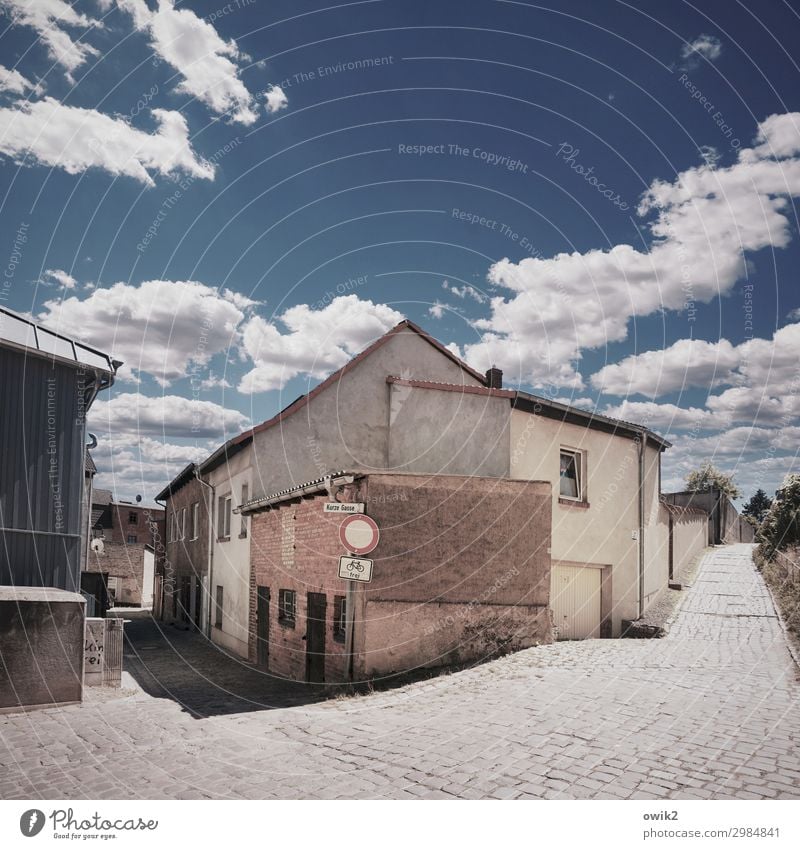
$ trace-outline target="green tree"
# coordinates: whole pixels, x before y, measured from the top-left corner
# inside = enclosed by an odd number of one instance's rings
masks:
[[[758,532],[757,538],[762,544],[763,552],[769,560],[776,550],[781,550],[791,546],[800,544],[800,474],[791,474],[786,476]]]
[[[716,468],[709,460],[702,464],[700,468],[688,474],[685,479],[687,491],[707,491],[713,488],[717,488],[734,499],[738,498],[741,494],[733,479],[733,475],[725,473]]]
[[[745,516],[754,518],[757,524],[763,522],[773,502],[763,489],[759,488],[744,506],[742,512]]]

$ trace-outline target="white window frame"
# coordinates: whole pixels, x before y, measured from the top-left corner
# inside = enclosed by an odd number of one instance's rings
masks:
[[[584,458],[583,451],[562,446],[559,453],[559,498],[578,503],[586,503]],[[577,496],[566,495],[561,492],[561,459],[564,454],[569,455],[573,458],[576,472],[576,482]]]
[[[179,514],[180,515],[179,532],[180,535],[179,538],[182,542],[185,538],[186,534],[186,507],[182,507]]]
[[[190,524],[191,532],[190,540],[197,540],[199,533],[199,501],[192,503]]]
[[[218,509],[219,513],[217,519],[218,538],[221,540],[230,540],[232,504],[232,497],[229,492],[228,494],[219,496],[218,503]]]

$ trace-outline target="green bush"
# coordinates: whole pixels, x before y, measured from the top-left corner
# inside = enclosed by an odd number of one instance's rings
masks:
[[[762,554],[768,560],[772,560],[775,552],[784,550],[788,547],[800,545],[800,474],[790,474],[785,478],[781,487],[777,490],[776,497],[765,518],[757,535],[757,539],[761,545]]]

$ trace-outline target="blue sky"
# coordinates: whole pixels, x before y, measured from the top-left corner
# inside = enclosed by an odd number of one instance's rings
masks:
[[[99,485],[150,497],[178,468],[252,422],[266,419],[402,317],[413,319],[482,369],[496,362],[510,383],[646,424],[677,443],[665,460],[665,486],[677,486],[688,469],[708,458],[735,475],[748,496],[757,485],[772,490],[794,466],[798,441],[800,305],[796,276],[800,248],[794,199],[800,192],[800,90],[797,67],[800,17],[782,1],[748,9],[728,2],[648,4],[609,2],[412,2],[389,0],[332,5],[307,2],[189,2],[0,0],[3,11],[0,128],[4,273],[1,301],[117,354],[126,364],[116,385],[96,407],[92,423],[101,438]]]

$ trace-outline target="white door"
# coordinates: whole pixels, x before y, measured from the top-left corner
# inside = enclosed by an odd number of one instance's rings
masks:
[[[601,586],[602,568],[560,565],[554,563],[551,575],[551,607],[557,632],[555,636],[560,640],[573,640],[599,637],[601,621]]]

